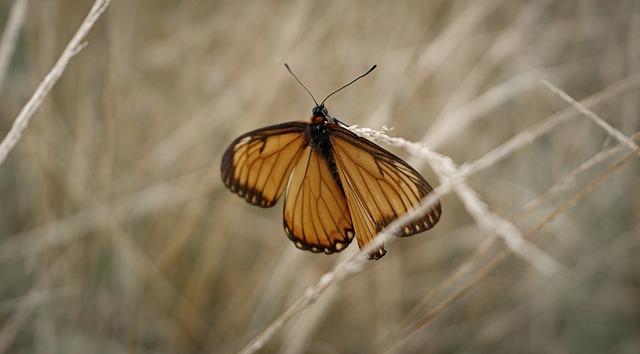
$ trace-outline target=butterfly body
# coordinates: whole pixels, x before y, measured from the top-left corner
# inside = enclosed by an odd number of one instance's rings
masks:
[[[307,130],[309,139],[309,144],[314,151],[325,159],[337,183],[342,187],[338,174],[334,159],[334,150],[330,139],[331,129],[331,125],[338,125],[337,121],[329,115],[327,110],[324,106],[320,106],[313,109],[310,123]]]
[[[263,207],[272,207],[284,193],[284,229],[290,240],[300,249],[329,254],[342,251],[356,237],[360,249],[374,241],[375,236],[395,220],[417,206],[432,188],[418,172],[401,159],[370,141],[355,134],[330,115],[324,104],[327,98],[313,108],[310,122],[295,121],[273,125],[249,132],[235,139],[224,152],[221,163],[221,173],[223,181],[228,188],[251,204]],[[428,230],[439,221],[442,209],[438,203],[422,216],[409,222],[395,233],[396,236],[408,236]],[[381,242],[367,255],[369,259],[380,259],[386,252]],[[356,81],[365,74],[340,89]]]

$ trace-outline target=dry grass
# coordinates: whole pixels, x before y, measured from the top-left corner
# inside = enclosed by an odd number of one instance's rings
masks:
[[[0,352],[135,353],[266,352],[298,353],[525,352],[633,353],[640,345],[640,165],[638,161],[640,134],[640,5],[635,1],[507,1],[297,2],[114,1],[90,31],[85,47],[69,46],[71,61],[20,135],[4,138],[72,39],[93,4],[62,0],[29,3],[5,1],[0,4],[4,34],[0,43],[1,129],[8,154],[0,166]],[[377,71],[327,102],[330,113],[404,157],[434,183],[443,204],[443,220],[430,232],[409,238],[387,240],[388,253],[380,262],[364,261],[353,245],[339,255],[327,256],[298,251],[283,233],[281,204],[269,210],[252,207],[228,191],[219,179],[220,153],[235,136],[260,126],[309,117],[312,102],[281,65],[286,61],[319,98],[377,63]]]

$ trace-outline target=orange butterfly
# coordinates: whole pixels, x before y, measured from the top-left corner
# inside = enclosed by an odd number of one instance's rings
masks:
[[[375,65],[367,72],[330,94],[319,104],[285,63],[286,68],[311,96],[315,104],[310,122],[302,121],[287,122],[255,130],[242,135],[233,141],[223,154],[221,165],[221,175],[226,186],[250,203],[266,208],[274,205],[285,190],[284,213],[284,227],[287,235],[299,249],[329,254],[341,251],[348,246],[355,234],[359,247],[363,248],[388,225],[411,209],[418,206],[420,202],[433,189],[426,180],[412,167],[390,152],[346,129],[344,124],[329,115],[324,103],[329,97],[376,69]],[[441,208],[439,203],[422,217],[406,225],[397,232],[396,236],[408,236],[428,230],[438,222],[441,214]],[[378,260],[387,252],[381,245],[367,257]]]

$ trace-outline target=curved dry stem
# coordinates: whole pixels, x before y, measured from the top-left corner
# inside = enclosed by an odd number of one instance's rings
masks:
[[[507,248],[494,257],[465,283],[446,298],[434,306],[433,309],[409,326],[401,333],[397,339],[380,352],[387,353],[394,352],[395,350],[447,309],[454,303],[464,295],[484,278],[513,252],[513,248]],[[619,160],[609,168],[585,186],[550,213],[538,221],[538,223],[528,230],[523,236],[528,239],[537,234],[542,228],[575,204],[580,200],[588,195],[621,168],[637,157],[640,153],[640,148],[629,153]],[[563,275],[569,274],[566,271]]]
[[[9,132],[0,144],[0,166],[4,161],[9,153],[19,141],[31,118],[40,106],[46,97],[63,73],[71,58],[77,54],[84,46],[82,42],[101,15],[110,3],[110,0],[97,0],[94,4],[78,30],[70,41],[54,66],[39,85],[32,96],[22,109],[15,120]]]

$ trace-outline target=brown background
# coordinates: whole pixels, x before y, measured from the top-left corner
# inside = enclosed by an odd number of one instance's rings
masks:
[[[269,210],[251,206],[224,188],[219,175],[220,155],[234,136],[273,123],[309,118],[313,102],[282,66],[286,61],[318,99],[378,63],[378,70],[328,101],[329,111],[344,122],[372,128],[395,127],[389,135],[424,142],[459,165],[475,160],[569,105],[541,83],[544,78],[580,101],[622,81],[627,84],[591,108],[606,122],[628,136],[640,131],[638,96],[640,61],[640,4],[635,1],[273,1],[114,1],[88,37],[88,45],[73,60],[0,170],[0,336],[10,352],[75,353],[189,353],[238,351],[331,269],[358,249],[353,245],[339,255],[327,256],[298,251],[283,233],[281,203]],[[597,178],[631,150],[621,147],[515,222],[524,232],[540,222],[544,226],[530,240],[568,269],[557,280],[544,277],[522,258],[511,256],[473,283],[472,279],[507,246],[495,241],[478,258],[472,258],[493,235],[479,228],[454,193],[443,197],[443,219],[431,232],[389,243],[387,256],[335,286],[276,333],[263,352],[357,353],[372,352],[521,352],[630,353],[640,347],[640,187],[638,158],[629,161],[599,184]],[[585,115],[577,115],[467,181],[496,214],[508,219],[593,156],[619,144]],[[63,50],[91,6],[90,1],[32,1],[0,96],[0,131],[4,137],[18,113]],[[428,165],[404,151],[391,149],[418,168],[435,185],[441,184]],[[543,220],[588,185],[597,187],[550,221]],[[0,18],[5,24],[12,1],[0,2]],[[447,282],[463,266],[471,274]]]

